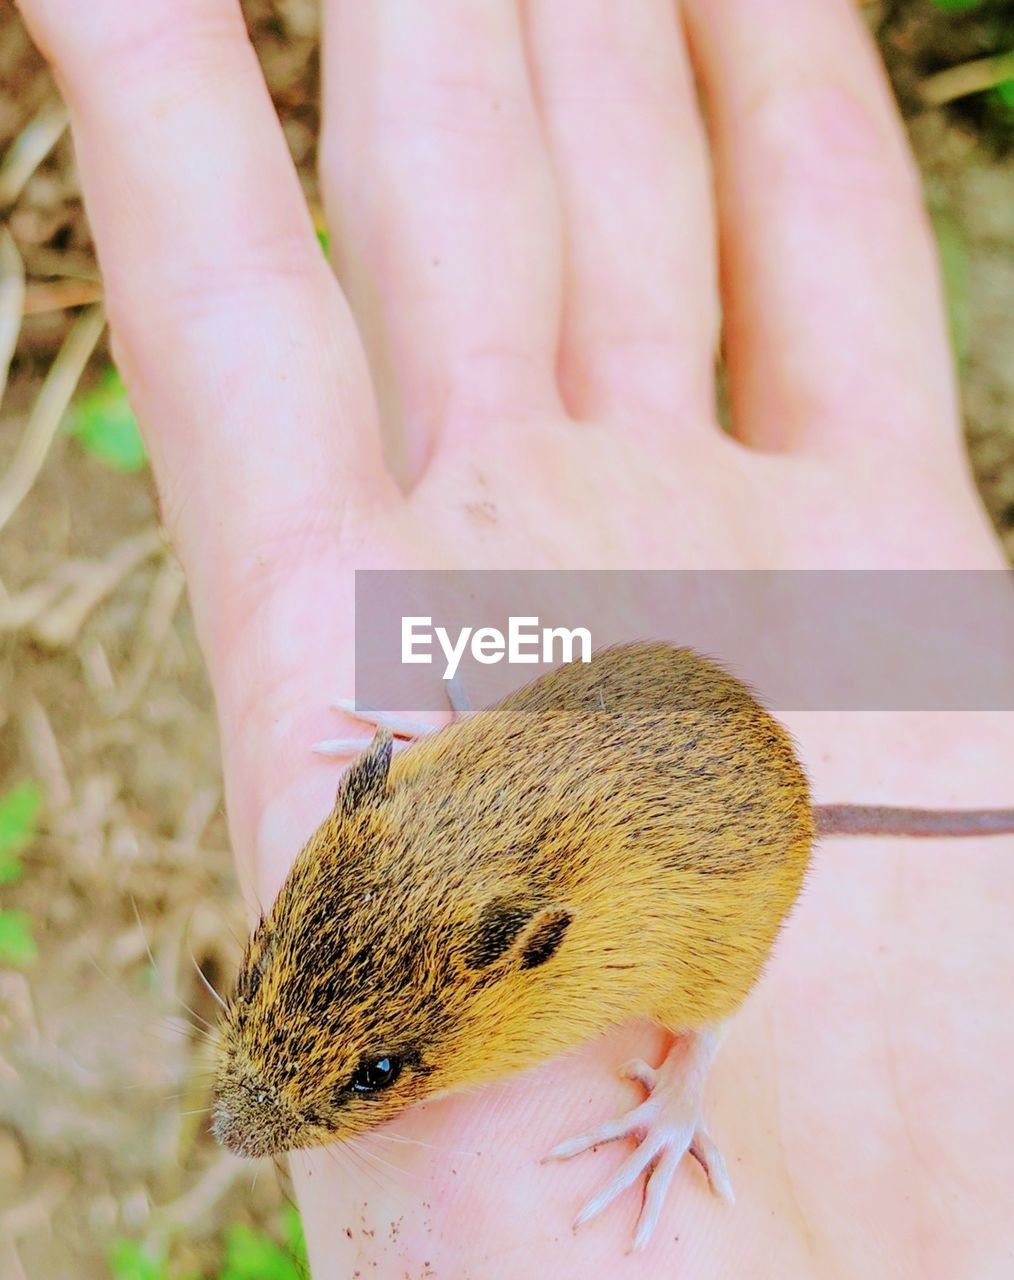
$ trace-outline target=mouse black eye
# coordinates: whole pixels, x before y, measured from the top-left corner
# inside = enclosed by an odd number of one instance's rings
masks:
[[[396,1081],[402,1070],[401,1060],[393,1055],[386,1055],[378,1058],[366,1058],[358,1066],[351,1079],[351,1088],[358,1093],[371,1093],[380,1091],[389,1087]]]

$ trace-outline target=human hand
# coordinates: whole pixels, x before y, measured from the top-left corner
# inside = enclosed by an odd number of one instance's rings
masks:
[[[334,767],[309,755],[308,744],[337,730],[327,699],[351,688],[352,569],[363,567],[997,567],[1002,562],[966,475],[932,244],[903,136],[871,51],[847,0],[686,0],[685,14],[711,124],[717,216],[684,37],[666,0],[555,0],[326,3],[323,181],[345,296],[323,259],[233,0],[21,0],[66,94],[121,367],[147,435],[166,525],[183,561],[219,710],[232,834],[244,869],[266,902],[334,793]],[[954,849],[856,843],[825,850],[764,983],[733,1026],[711,1084],[711,1120],[741,1197],[734,1212],[710,1200],[692,1169],[681,1174],[656,1242],[643,1258],[627,1258],[636,1195],[572,1236],[573,1213],[624,1154],[610,1149],[561,1167],[538,1164],[553,1143],[621,1110],[632,1089],[615,1081],[616,1063],[658,1049],[656,1032],[626,1027],[575,1057],[484,1093],[429,1104],[366,1145],[362,1164],[321,1151],[292,1159],[316,1276],[426,1274],[495,1277],[649,1274],[678,1265],[688,1275],[922,1272],[930,1256],[944,1274],[982,1274],[998,1251],[1012,1144],[991,1062],[1001,1059],[1011,967],[1009,841]],[[1007,802],[1010,727],[997,720],[881,718],[873,725],[817,716],[796,726],[822,798],[974,804]],[[715,428],[713,373],[720,293],[736,439]],[[376,373],[398,485],[384,466],[370,364]]]

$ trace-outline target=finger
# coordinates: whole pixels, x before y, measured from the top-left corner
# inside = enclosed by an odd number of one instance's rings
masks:
[[[211,664],[230,669],[237,611],[251,612],[243,584],[262,579],[266,548],[331,537],[341,525],[344,487],[371,465],[371,393],[350,317],[322,256],[240,14],[234,0],[137,0],[127,7],[112,0],[24,0],[25,16],[53,62],[68,102],[88,210],[98,246],[119,356],[149,444],[166,522],[185,564]]]
[[[588,1133],[560,1143],[547,1154],[545,1161],[569,1159],[596,1146],[636,1135],[638,1123],[646,1113],[646,1109],[638,1108],[615,1121],[606,1122]]]
[[[881,68],[851,0],[684,0],[696,59],[712,123],[722,253],[726,340],[734,421],[738,435],[763,448],[829,451],[906,447],[917,433],[947,436],[956,429],[955,398],[932,238],[922,204],[919,183]]]
[[[580,1226],[599,1214],[649,1170],[658,1157],[662,1142],[649,1135],[642,1141],[631,1155],[626,1158],[598,1192],[587,1200],[575,1218],[574,1226]]]
[[[633,1250],[637,1252],[645,1249],[649,1243],[657,1226],[668,1194],[684,1153],[678,1145],[666,1149],[647,1178],[644,1199],[633,1242]]]
[[[699,423],[713,421],[713,370],[718,314],[713,218],[705,140],[683,39],[672,0],[639,0],[619,6],[611,0],[527,0],[525,7],[534,78],[561,192],[566,242],[565,291],[561,348],[561,383],[567,403],[580,417],[634,412],[639,422],[662,423],[671,431],[674,416]]]
[[[528,84],[516,7],[512,0],[439,0],[423,5],[405,0],[330,0],[324,30],[325,121],[322,182],[345,270],[358,305],[375,291],[410,453],[410,469],[416,474],[439,436],[460,437],[490,418],[527,418],[557,404],[554,378],[560,269],[555,196]]]
[[[641,1059],[632,1059],[620,1067],[619,1075],[623,1078],[639,1084],[649,1093],[653,1092],[659,1081],[659,1071]]]
[[[720,1150],[706,1130],[699,1128],[696,1132],[689,1151],[697,1160],[706,1174],[712,1192],[730,1205],[735,1203],[735,1196],[724,1158]]]

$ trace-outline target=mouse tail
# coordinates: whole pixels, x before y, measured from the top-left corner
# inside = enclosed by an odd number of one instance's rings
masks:
[[[872,805],[830,804],[813,806],[818,836],[947,837],[979,837],[1014,833],[1014,809],[944,810]]]

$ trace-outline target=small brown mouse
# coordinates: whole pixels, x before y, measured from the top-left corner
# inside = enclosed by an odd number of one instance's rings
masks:
[[[649,1172],[635,1248],[647,1243],[674,1172],[688,1150],[702,1163],[714,1191],[732,1198],[724,1163],[701,1118],[701,1090],[722,1026],[752,989],[800,887],[816,834],[964,835],[1014,832],[1014,810],[951,813],[854,806],[811,806],[808,784],[788,734],[742,683],[694,652],[661,643],[619,645],[553,671],[498,703],[422,738],[397,755],[384,727],[340,780],[334,810],[302,850],[269,913],[251,937],[223,1022],[213,1127],[218,1139],[240,1155],[257,1156],[344,1139],[384,1121],[420,1099],[535,1065],[635,1015],[650,1017],[678,1037],[659,1068],[635,1061],[625,1071],[649,1091],[646,1100],[627,1116],[556,1149],[559,1158],[619,1137],[638,1137],[638,1148],[578,1217],[584,1221]]]

